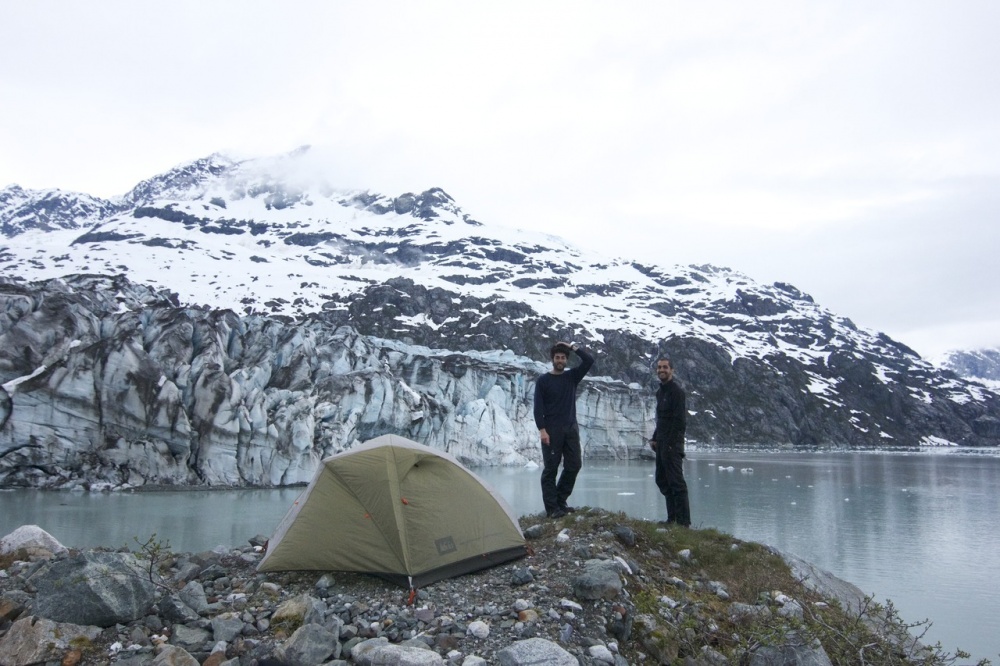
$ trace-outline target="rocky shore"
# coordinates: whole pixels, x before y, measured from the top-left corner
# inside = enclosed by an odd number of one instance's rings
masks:
[[[920,646],[891,610],[872,603],[857,588],[795,558],[718,532],[659,525],[597,510],[583,510],[556,521],[535,516],[521,519],[530,548],[527,558],[428,586],[415,593],[367,575],[317,572],[256,573],[266,539],[258,536],[242,547],[199,553],[175,553],[152,539],[130,550],[69,551],[38,527],[23,527],[0,540],[0,666],[99,664],[201,666],[434,665],[479,666],[677,664],[701,665],[744,664],[947,663],[939,651]]]

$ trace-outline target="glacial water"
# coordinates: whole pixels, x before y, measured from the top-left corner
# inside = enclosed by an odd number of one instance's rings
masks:
[[[960,648],[1000,665],[1000,586],[1000,528],[1000,453],[950,449],[931,452],[895,453],[690,452],[685,464],[694,527],[713,527],[742,539],[763,542],[793,553],[849,581],[880,600],[891,599],[906,621],[932,620],[924,643],[940,642],[949,652]],[[255,534],[269,535],[302,489],[95,494],[14,490],[0,493],[0,536],[23,524],[38,524],[68,546],[127,545],[155,534],[179,551],[200,551],[219,545],[242,545]],[[652,480],[652,462],[585,462],[570,504],[594,506],[654,520],[665,519],[665,508]],[[474,470],[504,496],[519,515],[541,512],[539,469],[481,468]]]

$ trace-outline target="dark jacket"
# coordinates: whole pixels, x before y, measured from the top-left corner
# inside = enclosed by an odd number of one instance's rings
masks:
[[[665,447],[674,452],[683,454],[686,425],[686,398],[684,390],[672,379],[666,383],[661,383],[656,394],[656,426],[652,438],[657,444],[657,450],[661,451]]]

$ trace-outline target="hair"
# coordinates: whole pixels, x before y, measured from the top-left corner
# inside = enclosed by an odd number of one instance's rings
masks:
[[[671,358],[669,354],[663,354],[658,357],[656,362],[654,366],[658,365],[661,361],[665,361],[670,364],[671,369],[673,366]]]
[[[562,343],[557,343],[550,348],[550,359],[554,357],[556,353],[562,353],[568,356],[572,350],[570,347]]]

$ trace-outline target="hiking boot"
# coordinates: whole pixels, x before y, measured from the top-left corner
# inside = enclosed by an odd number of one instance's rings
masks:
[[[562,511],[567,514],[570,513],[574,513],[578,510],[574,507],[564,505],[559,507],[561,511]]]
[[[556,519],[561,518],[567,515],[566,511],[560,508],[547,513],[548,518]]]

